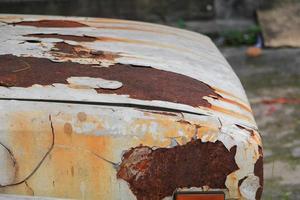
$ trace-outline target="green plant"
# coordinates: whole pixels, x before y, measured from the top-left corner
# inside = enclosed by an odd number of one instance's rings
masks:
[[[224,38],[224,44],[227,45],[233,46],[246,45],[251,45],[255,44],[257,35],[261,32],[260,27],[256,26],[252,26],[254,27],[250,27],[248,30],[244,31],[234,30],[225,31],[220,34],[220,36]]]

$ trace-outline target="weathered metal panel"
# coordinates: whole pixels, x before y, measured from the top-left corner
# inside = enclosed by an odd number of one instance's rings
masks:
[[[262,189],[262,149],[261,140],[248,102],[241,84],[229,65],[209,39],[203,35],[164,26],[138,22],[109,19],[0,15],[0,139],[1,160],[0,184],[2,193],[32,195],[68,198],[97,199],[159,199],[170,198],[175,190],[223,190],[226,194],[226,198],[243,199],[259,199]]]

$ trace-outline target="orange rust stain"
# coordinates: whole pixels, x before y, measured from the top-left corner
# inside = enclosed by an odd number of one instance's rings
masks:
[[[172,116],[158,115],[156,113],[151,115],[155,118],[152,120],[139,119],[134,122],[135,125],[139,125],[139,127],[146,126],[148,130],[142,139],[144,145],[153,146],[163,146],[165,147],[170,145],[173,137],[181,146],[189,141],[197,134],[208,131],[212,132],[218,129],[212,125],[204,122],[199,122],[201,125],[191,123],[187,121],[177,119]],[[151,125],[157,124],[157,130],[151,130]],[[149,116],[150,113],[146,113],[147,116]]]
[[[253,119],[252,121],[251,117],[238,113],[228,109],[225,109],[225,108],[214,105],[213,105],[209,108],[212,110],[226,114],[232,116],[232,117],[241,118],[251,122],[253,122]]]
[[[88,199],[111,199],[109,195],[110,185],[108,184],[115,169],[107,162],[98,156],[102,156],[110,160],[113,147],[111,144],[111,138],[88,135],[73,134],[72,139],[65,133],[65,124],[69,124],[52,117],[55,133],[55,145],[49,156],[45,159],[43,163],[29,180],[28,184],[35,191],[35,195],[50,196],[56,196],[74,198],[82,198],[83,196]],[[30,173],[40,159],[38,155],[42,154],[45,155],[43,151],[48,149],[51,134],[50,123],[42,120],[48,119],[48,115],[40,115],[30,112],[31,113],[16,114],[12,119],[16,125],[12,126],[10,137],[13,151],[15,155],[20,168],[18,175],[18,180]],[[1,191],[8,193],[23,194],[28,194],[28,187],[24,184],[14,186]],[[94,188],[101,188],[98,192]],[[109,191],[104,195],[103,191]]]
[[[63,135],[58,133],[62,137],[58,137],[57,146],[52,156],[53,158],[52,167],[56,184],[56,190],[62,193],[68,191],[71,197],[73,192],[77,193],[76,198],[80,198],[81,197],[98,199],[103,195],[103,191],[107,191],[106,195],[110,195],[110,184],[107,184],[111,179],[114,169],[112,165],[101,158],[109,160],[111,159],[111,154],[114,147],[111,142],[111,138],[107,136],[98,136],[74,134],[73,135],[71,144],[60,143],[66,140]],[[69,174],[62,175],[63,169],[71,169]],[[101,198],[109,199],[109,197],[107,196]],[[98,192],[96,188],[101,188]]]
[[[97,37],[97,40],[103,42],[119,42],[130,43],[145,44],[152,44],[152,42],[149,42],[140,40],[136,40],[124,38],[107,37],[106,37],[102,36],[101,37]]]
[[[81,134],[76,133],[74,129],[71,140],[65,132],[65,124],[70,122],[66,123],[60,120],[63,115],[57,119],[53,118],[56,139],[54,148],[51,154],[51,160],[47,160],[46,165],[48,167],[41,167],[39,177],[35,179],[38,180],[32,184],[38,191],[42,191],[37,182],[43,180],[43,185],[51,185],[51,189],[46,192],[51,196],[56,196],[72,198],[101,199],[111,199],[109,190],[111,185],[106,183],[111,182],[111,177],[113,174],[114,169],[111,163],[104,160],[105,159],[114,161],[111,159],[113,148],[110,136],[100,136]],[[106,194],[102,191],[107,191],[107,194]],[[48,180],[44,180],[46,176]],[[55,181],[55,185],[51,184]]]
[[[5,20],[3,21],[8,20],[18,20],[23,19],[21,17],[13,15],[8,15],[4,16],[0,16],[0,20],[1,19]]]
[[[250,109],[248,106],[247,106],[243,104],[233,100],[226,98],[223,97],[218,99],[221,101],[223,101],[237,106],[240,107],[240,108],[245,110],[251,113],[252,113],[251,107]]]
[[[123,30],[136,31],[149,32],[163,34],[171,34],[167,32],[165,32],[160,30],[160,31],[152,29],[151,31],[151,29],[147,29],[134,27],[126,26],[127,27],[123,26],[122,27],[120,26],[95,26],[95,28],[103,29],[116,30]]]
[[[206,140],[211,141],[215,141],[217,138],[219,131],[218,127],[210,126],[206,126],[204,125],[199,128],[198,128],[196,133],[195,133],[198,139],[203,139],[205,137]]]
[[[221,95],[222,96],[221,94],[224,94],[231,97],[241,100],[243,102],[244,102],[243,99],[242,99],[239,97],[233,94],[218,88],[214,87],[212,87],[215,91],[217,93]]]
[[[259,134],[257,133],[255,133],[252,137],[255,142],[259,145],[261,146],[262,144],[261,138]]]

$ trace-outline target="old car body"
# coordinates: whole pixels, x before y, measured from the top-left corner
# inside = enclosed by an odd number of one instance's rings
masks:
[[[260,199],[263,185],[262,144],[250,106],[241,83],[230,66],[209,38],[200,34],[160,25],[115,19],[16,15],[0,15],[0,169],[0,192],[3,194],[82,199],[171,199],[175,191],[223,191],[227,199]]]

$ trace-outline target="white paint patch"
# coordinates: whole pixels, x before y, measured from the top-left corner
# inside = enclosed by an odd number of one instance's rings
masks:
[[[117,81],[107,80],[100,78],[82,77],[71,77],[67,79],[68,83],[72,84],[73,85],[91,87],[89,88],[94,88],[111,89],[117,89],[121,88],[123,84],[121,82]]]
[[[238,181],[245,177],[254,172],[254,166],[260,155],[259,154],[257,141],[255,140],[247,130],[240,129],[236,125],[226,126],[223,125],[221,129],[221,133],[218,139],[223,143],[228,150],[234,146],[236,146],[235,161],[239,169],[233,172],[227,176],[225,184],[227,188],[231,188],[229,192],[231,197],[239,197],[238,186]],[[247,196],[251,195],[250,194],[255,196],[256,191],[248,190]],[[242,194],[242,197],[246,198],[247,197]],[[254,194],[250,193],[253,192]]]
[[[240,187],[240,191],[243,197],[248,200],[255,200],[255,197],[257,189],[260,187],[259,181],[259,177],[255,176],[256,175],[251,174],[243,181]]]

